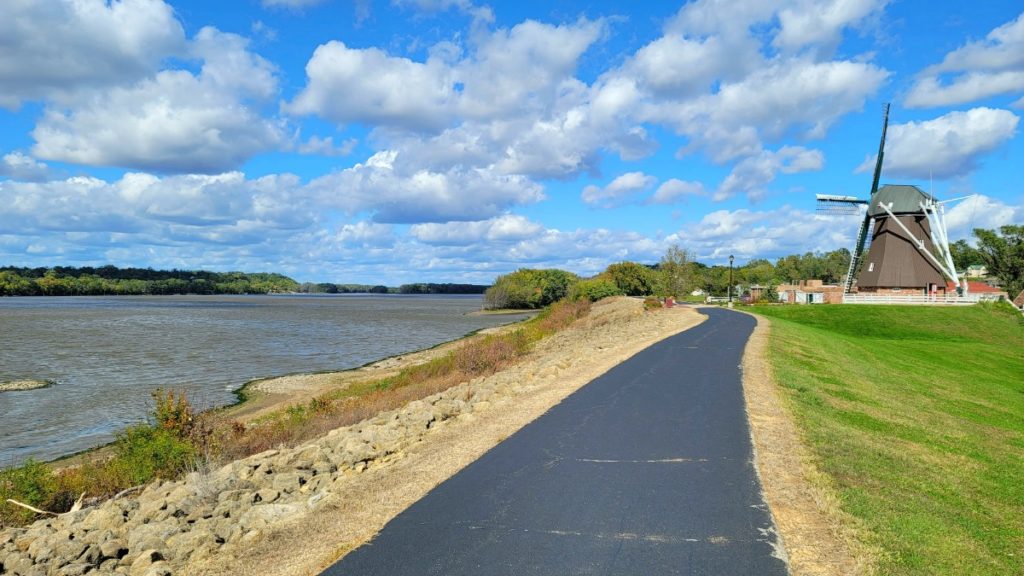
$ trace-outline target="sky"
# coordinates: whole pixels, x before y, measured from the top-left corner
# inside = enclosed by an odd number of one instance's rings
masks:
[[[560,0],[477,3],[469,0],[1,0],[0,5],[0,266],[100,265],[281,272],[301,281],[349,283],[486,282],[515,269],[556,267],[589,276],[623,259],[654,264],[670,245],[679,245],[706,265],[852,247],[859,217],[815,213],[815,193],[868,196],[885,103],[892,106],[882,183],[915,184],[942,200],[969,197],[946,205],[950,239],[969,238],[971,229],[1024,223],[1024,11],[1019,0],[971,2],[914,0],[698,0],[683,3],[598,0]]]

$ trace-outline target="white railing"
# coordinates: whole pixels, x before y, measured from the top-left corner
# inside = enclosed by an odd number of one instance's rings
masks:
[[[705,303],[727,303],[730,299],[727,297],[717,297],[709,296],[705,298]]]
[[[842,301],[847,304],[894,304],[917,305],[942,304],[949,305],[964,305],[975,304],[981,301],[992,300],[997,300],[997,297],[981,294],[970,294],[965,296],[947,295],[926,295],[874,294],[863,293],[859,294],[845,294]]]

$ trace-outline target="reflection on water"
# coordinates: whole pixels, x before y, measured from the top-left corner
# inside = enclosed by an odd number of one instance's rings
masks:
[[[31,457],[47,459],[84,449],[112,439],[114,431],[144,419],[151,405],[149,392],[160,387],[187,391],[191,399],[202,408],[234,402],[232,391],[250,379],[283,374],[352,368],[381,358],[428,347],[459,337],[474,330],[520,319],[516,317],[466,316],[481,306],[480,296],[390,296],[377,295],[279,296],[228,296],[0,298],[0,381],[25,378],[55,380],[58,385],[40,390],[0,393],[0,467]]]

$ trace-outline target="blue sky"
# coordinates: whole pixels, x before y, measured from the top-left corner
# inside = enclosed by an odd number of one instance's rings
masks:
[[[1024,113],[1024,13],[1018,1],[952,2],[865,0],[699,0],[688,3],[584,1],[474,3],[470,0],[250,0],[231,2],[139,0],[16,0],[4,3],[0,47],[0,265],[102,265],[283,272],[303,281],[404,283],[414,281],[486,282],[518,267],[557,267],[588,275],[620,260],[654,262],[674,243],[705,263],[719,263],[851,247],[858,218],[814,213],[814,193],[867,195],[885,101],[893,103],[883,182],[918,184],[942,199],[973,195],[946,210],[952,238],[968,238],[972,228],[1024,223],[1024,148],[1019,117]]]

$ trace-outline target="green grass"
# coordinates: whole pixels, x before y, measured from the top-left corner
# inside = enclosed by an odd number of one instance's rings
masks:
[[[863,521],[867,543],[881,552],[877,572],[888,575],[991,575],[1024,574],[1024,325],[1018,312],[1001,306],[940,307],[856,306],[850,305],[757,307],[754,312],[772,318],[771,360],[777,379],[821,469],[833,479],[844,511]]]

